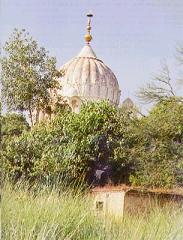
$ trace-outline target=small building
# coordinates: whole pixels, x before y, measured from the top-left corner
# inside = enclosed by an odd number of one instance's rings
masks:
[[[183,207],[183,189],[173,190],[168,190],[164,191],[157,189],[144,189],[137,187],[131,187],[124,185],[120,186],[112,186],[98,187],[94,188],[91,192],[94,197],[94,208],[97,213],[102,213],[105,215],[112,215],[116,217],[121,217],[127,213],[145,213],[149,211],[153,206],[160,206],[158,207],[175,204],[178,206]]]

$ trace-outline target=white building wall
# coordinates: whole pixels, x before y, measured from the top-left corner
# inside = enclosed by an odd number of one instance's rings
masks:
[[[125,192],[123,191],[119,191],[121,192],[95,192],[94,206],[95,210],[104,214],[105,215],[112,215],[116,217],[121,217],[123,216],[124,206]]]

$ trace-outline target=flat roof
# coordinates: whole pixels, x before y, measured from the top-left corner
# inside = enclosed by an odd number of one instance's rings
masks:
[[[128,192],[137,192],[146,193],[161,194],[176,195],[183,196],[183,188],[174,188],[170,189],[156,188],[148,188],[137,186],[131,186],[123,184],[119,185],[106,185],[103,187],[93,187],[95,188],[91,189],[91,192],[97,193],[98,192],[121,192],[119,191]]]

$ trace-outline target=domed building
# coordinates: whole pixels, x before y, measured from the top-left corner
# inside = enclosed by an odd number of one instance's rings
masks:
[[[57,93],[65,98],[70,106],[75,113],[79,112],[81,105],[83,101],[90,101],[109,100],[110,103],[117,106],[119,104],[120,96],[121,91],[120,91],[118,82],[116,77],[110,68],[101,60],[97,57],[90,44],[92,37],[90,32],[91,30],[91,20],[92,14],[87,14],[88,19],[87,32],[85,36],[86,45],[85,45],[77,56],[73,58],[61,67],[60,70],[64,75],[59,79],[58,78],[61,88],[61,90]]]
[[[60,69],[61,77],[57,79],[61,88],[50,90],[51,100],[51,110],[35,109],[33,113],[33,124],[42,121],[46,119],[51,119],[57,102],[61,98],[63,102],[68,104],[71,108],[74,113],[79,113],[82,103],[88,101],[93,101],[108,100],[112,104],[116,106],[119,104],[120,96],[121,91],[120,91],[118,82],[116,77],[110,68],[100,59],[97,56],[90,45],[92,38],[91,33],[91,20],[92,14],[87,14],[88,19],[87,32],[85,36],[85,41],[86,43],[79,53],[79,54],[63,65]]]
[[[127,98],[123,101],[121,106],[127,109],[130,109],[134,107],[135,106],[132,100],[128,97],[129,98]]]

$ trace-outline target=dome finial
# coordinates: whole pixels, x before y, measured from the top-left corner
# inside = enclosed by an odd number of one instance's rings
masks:
[[[93,15],[90,11],[87,15],[88,19],[87,30],[87,34],[85,36],[85,40],[88,45],[92,39],[92,37],[90,33],[91,29],[91,17],[93,17]]]

